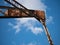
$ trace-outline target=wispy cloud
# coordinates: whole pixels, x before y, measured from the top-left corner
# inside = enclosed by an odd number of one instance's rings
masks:
[[[28,28],[26,29],[29,30],[36,35],[44,31],[43,30],[41,27],[36,27],[36,21],[38,21],[34,18],[21,18],[23,19],[17,18],[19,19],[15,19],[17,20],[17,24],[21,26],[22,25]]]
[[[26,44],[24,43],[20,44],[22,45],[40,45],[40,42],[30,42]]]
[[[37,45],[34,43],[23,44],[25,43],[21,44],[22,45]]]
[[[27,44],[30,45],[35,45],[37,44],[31,43]]]
[[[36,22],[38,21],[34,18],[17,18],[15,19],[16,23],[14,26],[12,22],[11,24],[9,21],[8,25],[10,26],[15,30],[17,31],[15,32],[16,34],[20,32],[22,29],[22,27],[27,27],[26,30],[27,31],[28,30],[29,31],[30,30],[33,34],[37,35],[42,33],[43,31],[42,27],[37,27]],[[47,24],[49,24],[53,22],[53,17],[51,16],[49,16],[46,21]]]
[[[26,32],[28,30],[29,32],[29,30],[34,34],[36,35],[42,33],[43,31],[44,30],[40,27],[37,27],[36,24],[37,20],[34,18],[18,18],[14,19],[16,20],[16,25],[12,25],[14,26],[11,25],[13,24],[9,22],[9,25],[12,26],[13,28],[14,29],[17,31],[14,33],[17,33],[21,31],[23,26],[28,28],[26,28]]]
[[[9,26],[13,26],[13,25],[10,21],[8,24]]]
[[[53,17],[52,16],[48,16],[46,20],[46,24],[50,24],[55,22],[53,22]]]
[[[42,33],[43,31],[44,30],[40,27],[32,27],[30,28],[32,32],[36,35]]]

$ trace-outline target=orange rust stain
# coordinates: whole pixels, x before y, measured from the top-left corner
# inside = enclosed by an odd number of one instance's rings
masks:
[[[10,16],[8,15],[12,16],[23,16],[21,17],[25,16],[29,16],[27,15],[23,12],[20,11],[22,10],[14,9],[9,9],[9,11],[7,10],[6,9],[5,16]],[[45,20],[45,12],[40,10],[33,10],[35,11],[31,13],[34,13],[39,19],[44,20]],[[29,12],[25,10],[24,11],[29,14]],[[8,14],[8,13],[9,13],[10,14]]]

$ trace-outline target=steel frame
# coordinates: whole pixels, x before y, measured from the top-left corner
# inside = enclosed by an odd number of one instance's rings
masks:
[[[42,23],[45,30],[45,33],[46,33],[50,45],[53,45],[53,43],[47,28],[47,30],[46,23],[44,22],[43,24],[42,20],[38,19],[38,17],[35,15],[30,10],[25,7],[23,5],[17,2],[16,0],[12,0],[14,3],[16,3],[17,5],[13,4],[12,2],[10,2],[10,0],[5,0],[8,3],[15,7],[8,7],[8,6],[0,6],[0,9],[17,9],[20,10],[29,16],[28,16],[25,17],[35,17],[40,22],[41,21],[41,23]],[[18,16],[0,16],[0,18],[23,18]],[[28,15],[23,9],[27,10],[29,13]],[[0,10],[0,13],[4,14],[4,12],[2,10]],[[21,6],[22,8],[19,8],[17,5]],[[22,9],[22,8],[24,8]],[[9,13],[8,14],[9,15]],[[31,14],[33,14],[31,15]]]

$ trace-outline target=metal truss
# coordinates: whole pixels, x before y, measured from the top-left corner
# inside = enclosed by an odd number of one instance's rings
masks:
[[[1,10],[1,9],[5,9],[8,10],[8,14],[9,16],[0,16],[0,18],[22,18],[22,17],[33,17],[36,18],[38,21],[42,23],[45,30],[45,32],[47,37],[50,45],[53,45],[53,43],[51,37],[46,26],[45,19],[44,19],[44,22],[43,19],[39,19],[39,17],[34,14],[33,12],[34,10],[30,10],[25,7],[21,4],[17,2],[16,0],[5,0],[7,3],[11,4],[13,7],[9,7],[9,6],[0,6],[0,12],[2,14],[5,15],[5,12],[3,12],[3,10]],[[9,9],[17,9],[26,14],[27,16],[10,16],[10,14],[9,14]],[[27,12],[29,12],[28,14]],[[28,11],[26,12],[26,11]],[[12,1],[12,2],[11,2]],[[25,11],[26,10],[26,11]]]

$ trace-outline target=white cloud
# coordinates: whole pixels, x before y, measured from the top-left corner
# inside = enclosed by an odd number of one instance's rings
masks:
[[[31,43],[27,44],[30,45],[35,45],[37,44]]]
[[[41,1],[43,0],[17,0],[17,1],[29,9],[39,10],[43,10],[46,11],[47,6]]]
[[[31,31],[36,35],[42,33],[43,31],[44,30],[40,27],[31,27]]]
[[[15,34],[16,32],[17,34],[20,30],[20,26],[18,25],[14,25],[13,23],[9,22],[8,25],[12,27],[14,27],[12,28],[16,30]]]
[[[13,25],[13,24],[9,22],[8,24],[12,27],[14,27],[12,28],[16,30],[15,34],[16,33],[19,33],[22,29],[22,27],[27,27],[26,30],[27,31],[31,30],[30,31],[34,34],[37,35],[42,33],[43,31],[42,27],[37,27],[37,23],[36,25],[37,21],[35,18],[17,18],[15,19],[16,21],[16,25]],[[53,17],[51,16],[49,16],[46,21],[47,24],[49,24],[53,22]]]
[[[13,26],[13,25],[10,21],[8,24],[9,26]]]
[[[16,20],[16,25],[11,26],[14,27],[12,28],[16,30],[15,34],[16,33],[17,33],[21,31],[22,29],[22,27],[27,27],[26,30],[27,31],[28,30],[29,32],[29,30],[34,34],[36,35],[42,33],[43,31],[44,30],[40,27],[37,27],[36,24],[37,20],[34,18],[18,18],[14,19]],[[13,23],[9,23],[10,27],[12,24]]]
[[[33,41],[35,42],[30,42],[26,44],[24,43],[20,44],[23,45],[40,45],[40,42],[37,42]]]
[[[20,24],[28,23],[29,20],[35,20],[32,22],[38,21],[34,18],[16,18],[15,20],[18,22],[22,23]]]
[[[16,30],[15,34],[16,33],[20,32],[20,26],[19,25],[16,25],[12,27]]]
[[[53,23],[53,17],[52,16],[48,16],[46,20],[46,24],[50,24]]]

